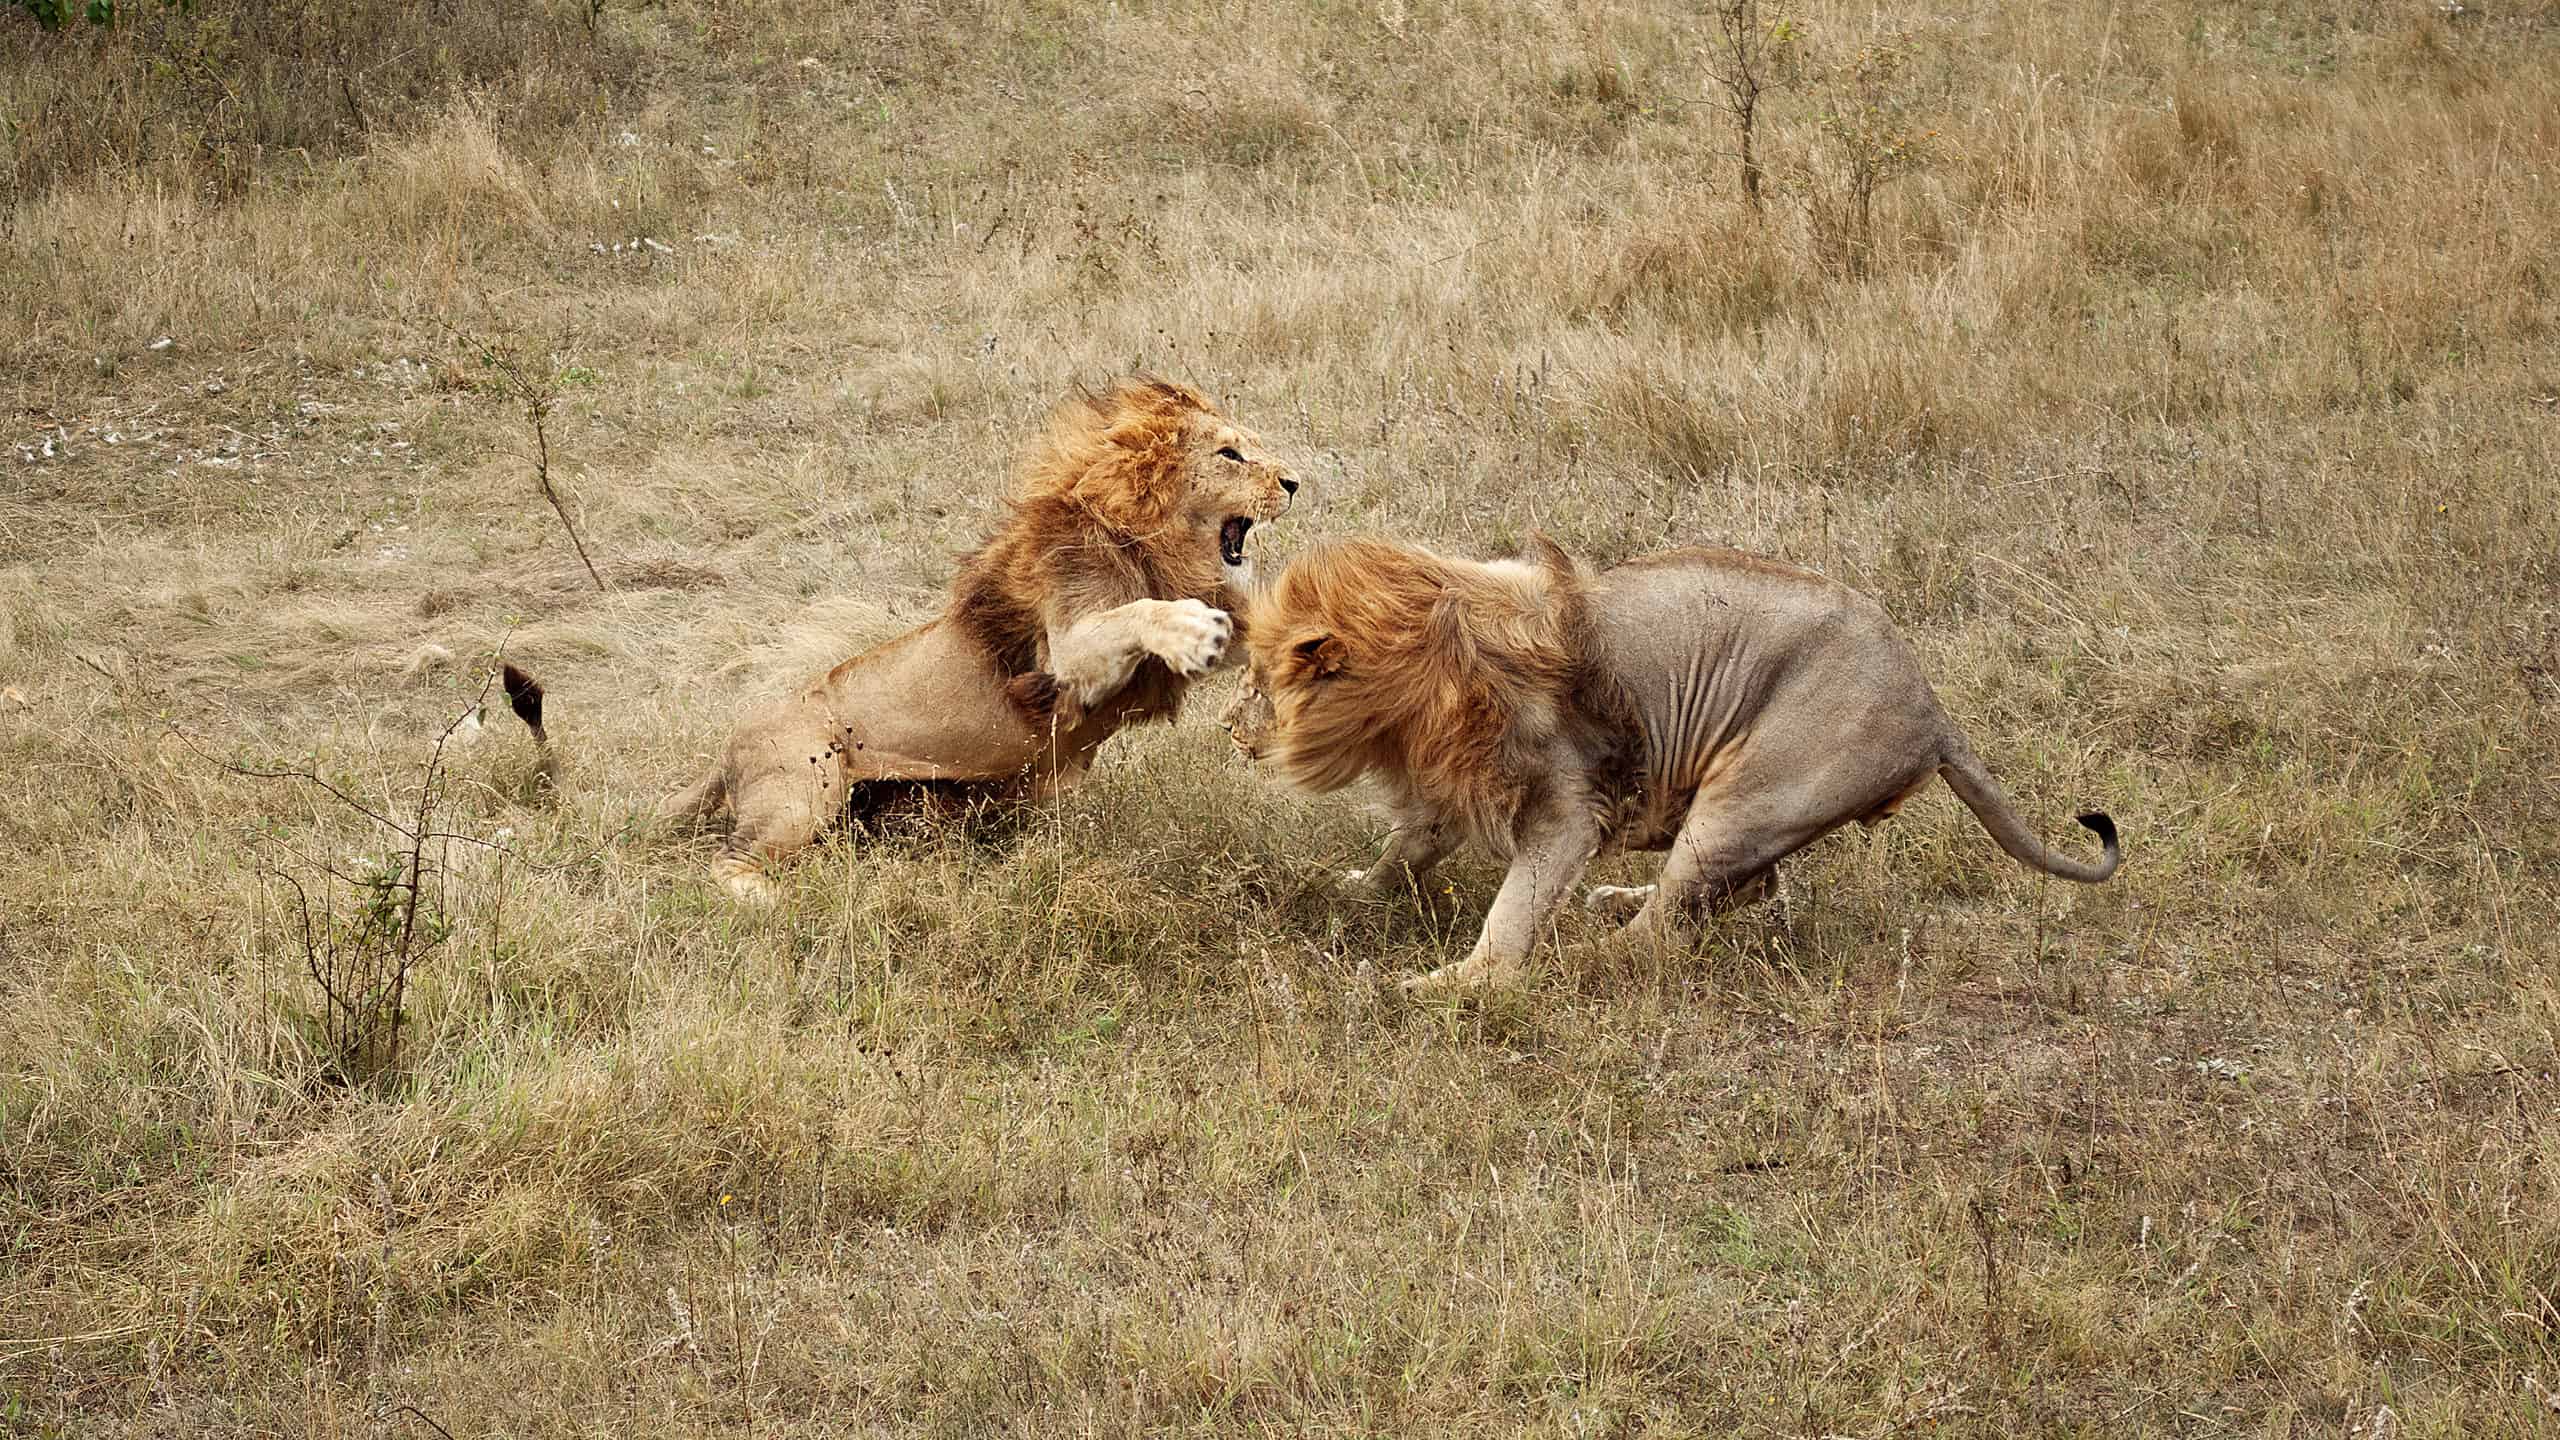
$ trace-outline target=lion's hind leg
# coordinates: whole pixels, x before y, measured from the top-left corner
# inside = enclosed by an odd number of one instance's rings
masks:
[[[728,796],[733,822],[712,867],[716,878],[739,899],[767,904],[776,896],[769,871],[809,846],[844,809],[850,783],[841,745],[823,734],[782,732],[769,735],[730,759]]]
[[[777,893],[768,872],[814,842],[843,787],[826,785],[809,776],[784,774],[762,777],[739,788],[733,796],[734,823],[712,864],[713,876],[738,899],[759,904],[772,903]]]
[[[1741,906],[1784,897],[1776,871],[1780,861],[1852,820],[1884,816],[1929,773],[1919,761],[1881,772],[1854,758],[1844,764],[1813,758],[1806,749],[1766,751],[1737,765],[1696,794],[1660,874],[1656,890],[1623,933],[1637,937],[1671,938]]]
[[[727,790],[727,770],[725,765],[717,764],[692,784],[662,800],[656,808],[656,816],[661,823],[669,825],[697,826],[705,822],[725,802]]]
[[[1776,858],[1768,853],[1776,846],[1757,842],[1730,825],[1698,824],[1695,818],[1683,829],[1657,883],[1646,890],[1620,934],[1630,940],[1685,940],[1709,919],[1776,893]]]
[[[1661,892],[1660,883],[1635,886],[1596,885],[1587,892],[1583,902],[1584,910],[1606,923],[1627,924],[1639,917]],[[1785,889],[1775,865],[1770,865],[1754,879],[1725,890],[1706,907],[1719,914],[1763,901],[1774,901],[1784,907]],[[1700,896],[1693,894],[1690,898],[1693,911]]]

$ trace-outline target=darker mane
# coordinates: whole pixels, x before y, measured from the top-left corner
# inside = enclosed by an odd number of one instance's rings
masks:
[[[1008,679],[1036,670],[1044,623],[1038,604],[1044,596],[1019,583],[1024,576],[1054,576],[1073,584],[1104,573],[1141,595],[1161,598],[1168,586],[1145,546],[1114,532],[1083,508],[1064,496],[1045,495],[1007,501],[1008,519],[1002,530],[964,558],[951,584],[950,618],[989,656]]]
[[[1050,719],[1056,703],[1056,685],[1039,673],[1046,627],[1060,603],[1197,597],[1199,577],[1173,574],[1149,539],[1164,529],[1185,490],[1185,437],[1194,417],[1216,412],[1196,390],[1143,376],[1099,393],[1080,387],[1054,410],[1042,434],[1024,453],[998,529],[959,563],[946,616],[992,663],[1019,711],[1036,720]],[[1124,720],[1170,717],[1188,683],[1152,660],[1142,665],[1110,713]]]

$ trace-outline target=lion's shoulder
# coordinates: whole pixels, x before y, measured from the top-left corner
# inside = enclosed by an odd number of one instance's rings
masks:
[[[1040,643],[1050,622],[1069,623],[1091,613],[1149,596],[1159,587],[1147,552],[1113,533],[1086,510],[1059,496],[1046,496],[1010,503],[1005,525],[962,561],[952,583],[950,611],[953,620],[985,649],[1007,676],[1038,668]]]

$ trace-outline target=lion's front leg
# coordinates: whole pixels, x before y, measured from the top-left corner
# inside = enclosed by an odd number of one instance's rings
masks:
[[[1149,655],[1162,659],[1176,674],[1188,677],[1209,670],[1225,652],[1234,631],[1229,615],[1195,599],[1166,600],[1138,600],[1089,616],[1050,633],[1048,668],[1064,697],[1083,709],[1095,706],[1126,685],[1139,663]]]
[[[1527,828],[1487,917],[1484,929],[1466,959],[1405,981],[1408,991],[1434,992],[1510,983],[1516,980],[1536,941],[1538,930],[1588,867],[1602,840],[1599,823],[1586,806],[1561,801],[1548,803]]]
[[[1427,892],[1426,881],[1433,870],[1456,846],[1460,837],[1456,826],[1443,821],[1399,816],[1379,859],[1368,868],[1345,871],[1344,883],[1382,896],[1399,893],[1409,886]]]

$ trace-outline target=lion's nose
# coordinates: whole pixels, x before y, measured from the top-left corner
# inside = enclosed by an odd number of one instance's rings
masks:
[[[1294,495],[1300,487],[1296,479],[1285,477],[1280,478],[1279,484],[1286,494]]]

